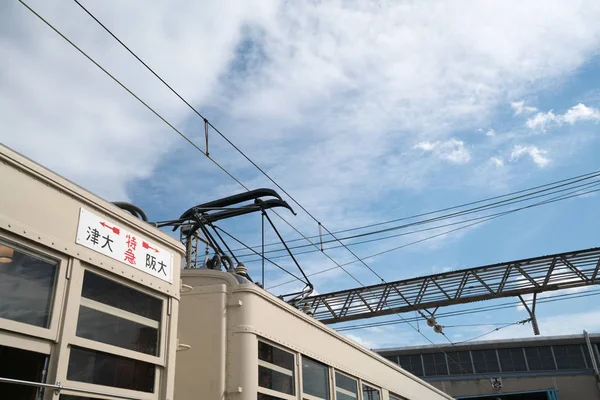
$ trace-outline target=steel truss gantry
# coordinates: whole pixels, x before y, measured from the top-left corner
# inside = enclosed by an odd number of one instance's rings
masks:
[[[600,248],[593,248],[477,267],[347,290],[307,297],[294,304],[321,322],[329,324],[419,310],[424,310],[432,316],[439,307],[507,297],[519,297],[525,306],[531,317],[535,334],[539,334],[535,317],[535,299],[538,293],[576,287],[591,285],[600,283],[599,273],[600,265]],[[532,304],[527,305],[522,296],[533,293],[534,297]]]

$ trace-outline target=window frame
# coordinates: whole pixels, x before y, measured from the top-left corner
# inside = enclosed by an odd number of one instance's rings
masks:
[[[260,386],[259,382],[257,382],[257,395],[258,393],[289,400],[294,400],[298,399],[300,378],[298,368],[299,357],[298,353],[257,335],[257,350],[258,348],[258,343],[261,342],[268,345],[290,354],[294,357],[294,368],[292,378],[295,394],[292,395]],[[274,365],[258,358],[258,354],[256,354],[257,365],[256,368],[257,374],[260,366],[282,373],[277,369],[285,369],[285,368]],[[272,366],[277,368],[272,368]],[[267,365],[260,365],[265,364]]]
[[[137,286],[123,276],[111,273],[74,257],[64,314],[74,316],[64,321],[62,337],[60,348],[54,349],[59,360],[56,369],[56,380],[74,389],[72,394],[76,395],[78,389],[90,390],[95,392],[102,393],[108,398],[112,396],[127,396],[145,400],[154,400],[159,399],[162,391],[161,384],[164,376],[167,359],[166,351],[167,347],[167,332],[170,326],[170,318],[168,314],[168,306],[169,300],[168,296],[161,293],[154,292],[142,286]],[[161,312],[160,354],[159,358],[154,356],[116,346],[94,341],[76,336],[77,325],[79,318],[79,309],[81,305],[84,273],[88,270],[93,273],[146,294],[162,300],[163,304]],[[153,392],[143,392],[115,387],[71,380],[67,379],[67,375],[71,352],[71,346],[80,347],[93,351],[103,352],[115,355],[153,364],[155,368]]]
[[[51,299],[49,324],[48,327],[42,327],[22,322],[12,320],[0,317],[0,329],[2,329],[24,335],[54,341],[58,341],[60,320],[62,319],[62,312],[66,291],[67,271],[70,266],[69,256],[65,255],[52,250],[40,244],[29,241],[6,232],[2,231],[0,234],[0,244],[11,246],[15,250],[41,260],[54,263],[56,264],[56,272],[52,298]]]
[[[299,377],[299,385],[301,390],[301,394],[300,398],[304,400],[331,400],[335,398],[335,393],[331,393],[334,391],[333,386],[333,375],[337,370],[333,368],[329,365],[325,363],[303,354],[299,352],[299,370],[301,371],[301,375]],[[312,361],[323,365],[327,367],[327,371],[328,375],[326,381],[328,385],[328,398],[324,398],[305,393],[303,387],[304,383],[303,368],[302,368],[304,357]]]
[[[360,379],[352,376],[340,370],[333,368],[332,367],[333,372],[332,376],[333,382],[333,395],[335,400],[337,400],[337,389],[338,391],[337,383],[337,379],[336,374],[339,374],[351,379],[355,381],[357,386],[356,385],[357,391],[356,400],[360,400]],[[339,388],[343,391],[347,391],[345,389],[341,388]],[[343,393],[349,396],[352,396],[350,395],[351,394]]]
[[[113,276],[99,269],[94,268],[90,265],[82,264],[81,285],[76,289],[76,293],[71,293],[71,296],[77,295],[78,306],[76,310],[75,325],[75,330],[69,340],[69,343],[77,346],[91,349],[150,363],[163,367],[166,365],[166,337],[168,298],[167,296],[161,296],[142,287],[138,287],[116,276]],[[162,302],[161,313],[161,320],[159,323],[159,356],[155,356],[148,354],[101,342],[77,336],[76,330],[79,322],[79,311],[80,307],[89,301],[93,301],[82,296],[83,280],[87,271],[124,286],[135,290],[158,299]],[[122,313],[128,313],[124,309]],[[124,318],[134,322],[132,319]]]
[[[360,385],[361,385],[359,389],[360,393],[360,400],[365,400],[363,390],[363,385],[367,386],[378,391],[379,393],[379,400],[383,400],[383,394],[382,388],[367,381],[360,379]]]

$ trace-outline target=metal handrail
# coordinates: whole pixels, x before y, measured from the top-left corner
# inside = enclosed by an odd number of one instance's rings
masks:
[[[144,400],[137,397],[133,397],[129,396],[103,392],[71,387],[63,386],[59,381],[55,384],[47,384],[45,383],[28,381],[16,379],[0,377],[0,383],[16,384],[28,386],[40,387],[54,389],[58,395],[61,390],[66,390],[88,394],[98,395],[130,400]]]

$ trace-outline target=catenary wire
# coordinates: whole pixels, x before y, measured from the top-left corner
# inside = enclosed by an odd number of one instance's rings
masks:
[[[426,228],[367,240],[350,243],[346,245],[352,246],[400,237],[460,224],[484,218],[487,216],[502,214],[502,212],[495,214],[490,214],[483,216],[436,226],[431,228]],[[525,199],[516,200],[506,204],[514,204],[525,201],[529,201],[536,198],[548,196],[577,188],[596,186],[600,181],[590,182],[535,196]],[[384,230],[341,238],[339,240],[348,240],[400,229],[406,227],[421,225],[430,222],[427,221],[423,222],[418,222],[398,227],[388,228]],[[266,254],[280,252],[286,249],[277,249],[264,252]],[[318,250],[310,250],[296,253],[296,255],[312,253]],[[304,248],[308,245],[291,246],[290,249],[295,249]],[[328,250],[343,247],[338,245],[325,248],[324,250]],[[239,255],[239,258],[251,256],[254,254],[248,253]],[[261,259],[244,260],[245,263],[256,262]],[[466,213],[460,216],[475,214],[483,210]],[[276,258],[287,257],[287,255],[272,256],[272,258]],[[324,244],[335,242],[334,240],[320,242]],[[440,218],[440,220],[456,218],[456,215],[449,218]],[[485,209],[487,210],[500,207],[499,205]]]
[[[449,318],[480,313],[485,312],[494,311],[512,308],[523,304],[520,302],[510,302],[495,305],[471,308],[464,310],[460,310],[437,314],[438,319]],[[573,299],[590,297],[600,295],[600,290],[596,290],[585,293],[577,293],[559,294],[538,299],[537,304],[551,303],[558,301],[563,301]],[[359,324],[336,327],[335,330],[340,332],[394,325],[402,324],[404,322],[393,319],[395,320],[390,320]],[[417,318],[410,318],[411,322]]]
[[[503,325],[504,326],[497,327],[485,333],[476,336],[466,340],[458,342],[456,342],[456,344],[460,344],[469,342],[486,336],[505,328],[519,324],[524,324],[531,321],[531,318],[527,319],[526,319]]]
[[[482,219],[460,227],[449,230],[421,239],[398,246],[382,251],[363,257],[363,259],[368,259],[392,252],[407,247],[414,245],[442,236],[476,225],[510,214],[540,205],[541,204],[535,204],[513,210],[506,211],[499,214]],[[570,198],[577,197],[600,191],[600,189],[596,189],[594,190],[590,190],[582,193],[571,195],[567,197],[556,199],[550,199],[539,203],[548,204],[558,201],[566,200]],[[331,267],[326,269],[325,269],[308,274],[309,277],[325,273],[337,269],[337,267]],[[272,289],[294,282],[292,281],[285,281],[269,287],[268,289]],[[353,264],[357,262],[356,260],[341,264],[345,266]],[[274,259],[278,257],[270,257]]]
[[[231,142],[227,138],[226,140],[235,148],[250,162],[266,177],[281,190],[296,204],[309,216],[323,228],[328,234],[339,242],[349,252],[360,262],[375,275],[380,278],[383,283],[385,280],[363,260],[359,257],[348,247],[341,241],[337,239],[335,235],[324,226],[313,215],[282,187],[275,181],[255,163],[240,150]],[[46,23],[58,33],[60,34],[53,26],[48,23],[25,3],[21,0],[19,1]],[[328,257],[337,264],[337,265],[362,286],[364,287],[364,285],[350,273],[343,268],[340,264],[336,262],[329,256]],[[453,360],[446,353],[446,357],[455,363],[462,369],[464,370],[460,364]],[[439,347],[423,334],[413,327],[418,332],[422,334],[426,339],[439,348]],[[248,190],[244,185],[228,173],[231,177]],[[154,112],[158,117],[159,115],[147,106],[150,110]],[[211,125],[214,130],[218,132],[218,131],[215,127]],[[404,319],[401,315],[397,314],[399,318]],[[204,154],[210,158],[208,152]],[[205,119],[204,119],[206,123],[210,123]],[[67,41],[68,39],[61,34]],[[194,147],[198,148],[202,152],[197,146]],[[310,241],[305,237],[306,240]],[[162,119],[166,122],[168,121]],[[86,54],[82,52],[84,55]],[[109,74],[109,76],[113,76]],[[134,94],[130,92],[132,95]]]
[[[200,148],[190,139],[183,133],[176,128],[167,120],[121,82],[85,52],[63,34],[27,4],[23,0],[18,1],[48,26],[95,65],[114,81],[148,109],[155,115],[196,149],[199,151],[236,182],[248,191],[250,190],[233,175]]]
[[[371,227],[389,224],[395,222],[413,219],[424,216],[436,214],[443,212],[486,202],[493,200],[539,189],[545,187],[555,185],[569,181],[575,181],[568,184],[578,182],[578,178],[585,178],[583,180],[600,176],[600,171],[594,171],[592,172],[556,181],[526,189],[524,189],[498,196],[496,196],[485,199],[437,210],[390,220],[341,230],[334,232],[335,234],[365,229]],[[276,241],[265,245],[265,247],[279,245]],[[290,243],[304,240],[302,239],[293,239],[286,242]],[[316,235],[312,236],[307,237],[313,239],[320,238],[320,235]],[[473,210],[478,208],[473,208],[475,209],[464,210],[464,212]],[[250,246],[257,249],[260,246]],[[509,199],[497,203],[501,203],[512,199]],[[430,220],[434,220],[441,217],[437,217]],[[521,197],[520,196],[512,198],[515,199]],[[347,238],[340,238],[340,240],[344,240]],[[528,196],[535,193],[531,193],[525,196]],[[556,187],[564,186],[562,184]],[[429,219],[424,221],[430,221]]]
[[[256,168],[285,194],[309,216],[316,222],[331,236],[335,239],[335,235],[330,231],[319,221],[302,205],[253,161],[205,118],[198,112],[162,79],[136,55],[95,17],[76,0],[73,0],[83,9],[98,23],[114,38],[122,45],[167,86],[182,100],[203,119],[208,124]],[[351,254],[383,282],[385,282],[379,274],[363,261],[349,248],[342,242],[338,240]],[[364,285],[332,258],[324,252],[323,253],[340,268],[343,270],[362,286]],[[314,243],[309,240],[305,235],[301,234],[304,238],[314,246],[317,247]],[[300,233],[296,228],[292,227],[290,223],[286,221],[296,232]],[[209,156],[196,146],[195,147],[208,157]],[[236,179],[244,188],[248,189]],[[404,317],[397,315],[402,319]],[[424,334],[423,336],[430,340]],[[18,0],[24,4],[22,0]],[[418,329],[417,332],[421,333]]]

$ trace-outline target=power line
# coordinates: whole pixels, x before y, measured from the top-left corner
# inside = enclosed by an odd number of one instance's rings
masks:
[[[456,344],[460,344],[475,340],[488,335],[492,333],[496,332],[507,327],[519,324],[524,324],[531,321],[531,318],[529,318],[524,320],[518,321],[504,325],[505,326],[498,327],[490,331],[466,340],[459,342]]]
[[[489,214],[484,216],[465,220],[423,229],[386,236],[373,239],[349,243],[346,245],[352,246],[400,237],[437,229],[444,227],[452,226],[484,218],[490,216],[502,214],[502,212],[495,214]],[[384,230],[364,233],[363,234],[340,238],[340,240],[347,240],[381,233],[400,229],[406,227],[421,225],[439,220],[443,220],[447,219],[456,218],[456,216],[447,217],[443,216],[438,218],[429,220],[421,221],[396,227],[388,228]],[[524,199],[517,200],[504,204],[505,205],[513,204],[538,198],[548,196],[566,191],[573,190],[574,188],[591,187],[598,185],[600,180],[573,186],[569,188],[558,190]],[[295,253],[296,255],[312,253],[318,250],[311,250]],[[278,249],[265,252],[265,254],[280,252],[286,249]],[[483,210],[479,210],[474,212],[465,212],[460,216],[475,214]],[[308,245],[291,246],[291,249],[305,248]],[[240,258],[254,255],[249,253],[238,255]],[[331,246],[324,249],[327,250],[343,247],[341,246]],[[259,259],[245,260],[245,263],[260,261]],[[503,205],[496,205],[492,207],[486,208],[486,210],[497,208]],[[320,242],[323,244],[334,242],[334,240]],[[286,255],[280,256],[271,257],[276,258],[286,257]]]
[[[512,308],[523,304],[520,302],[510,302],[495,305],[471,308],[466,310],[460,310],[437,314],[438,318],[449,318],[480,313],[485,312],[494,311]],[[550,303],[558,301],[563,301],[580,298],[585,298],[600,295],[600,289],[586,293],[575,293],[559,294],[542,298],[537,301],[538,304]],[[403,322],[395,319],[391,320],[344,326],[335,328],[337,332],[350,331],[371,328],[402,324]],[[409,320],[412,321],[416,320],[416,317]],[[443,326],[446,327],[456,327],[454,326]]]
[[[18,1],[36,16],[84,56],[101,70],[115,82],[125,90],[167,125],[184,139],[197,150],[204,155],[236,182],[248,191],[250,190],[239,180],[205,152],[201,149],[190,139],[183,133],[176,128],[167,120],[144,101],[97,62],[90,56],[75,44],[22,0]],[[287,272],[291,274],[288,270]]]
[[[142,63],[148,69],[166,85],[182,100],[204,120],[205,124],[209,125],[218,133],[256,168],[275,185],[285,194],[332,237],[337,240],[336,236],[330,231],[319,221],[303,206],[261,168],[247,156],[236,146],[219,131],[205,118],[198,112],[186,101],[178,94],[163,80],[155,73],[121,41],[84,7],[77,1],[77,0],[73,0],[82,8],[98,23],[114,38]],[[384,282],[384,279],[342,242],[338,241],[343,246],[367,268]],[[363,287],[365,286],[349,272],[344,269],[341,265],[323,251],[326,256],[340,268],[343,270]],[[422,335],[430,342],[435,345],[430,339],[417,330]],[[316,247],[306,236],[302,235],[305,239]],[[22,0],[18,0],[23,4],[26,5]],[[208,152],[204,153],[208,158]],[[301,233],[293,227],[296,232]],[[398,314],[401,319],[405,319],[404,318]],[[462,368],[459,364],[455,362],[458,366]],[[32,11],[30,7],[26,6]]]
[[[413,219],[424,216],[436,214],[447,211],[466,207],[471,205],[478,204],[501,198],[515,195],[570,181],[567,185],[578,182],[582,180],[588,179],[600,176],[600,171],[595,171],[588,173],[576,176],[521,190],[472,202],[428,212],[376,223],[346,229],[334,232],[335,234],[359,230],[371,227],[389,224],[395,222]],[[494,203],[484,206],[462,211],[461,213],[488,207],[495,204],[499,204],[504,202],[538,193],[545,191],[545,190],[527,194],[529,195],[520,196]],[[265,247],[279,245],[279,243],[274,242],[265,245]],[[304,239],[294,239],[286,241],[289,243],[300,241]],[[321,238],[320,234],[308,237],[311,239]],[[423,220],[426,222],[435,220],[443,217],[437,217],[431,219]],[[411,226],[412,224],[400,225],[400,227]],[[341,241],[350,238],[340,238]],[[260,246],[250,246],[257,249]],[[455,214],[446,214],[450,216]],[[556,187],[566,186],[560,185]]]
[[[345,244],[341,240],[337,239],[335,235],[324,226],[303,206],[292,196],[263,170],[222,134],[205,118],[203,117],[196,111],[197,114],[203,118],[206,125],[209,125],[218,133],[266,177],[284,193],[332,237],[336,240],[361,263],[384,282],[386,281],[363,260],[359,257]],[[113,77],[76,46],[57,30],[34,11],[25,3],[21,0],[18,0],[37,16],[87,57],[110,76],[119,84],[121,83]],[[346,272],[351,277],[358,282],[361,286],[366,287],[350,273],[323,251],[322,252],[340,268]],[[191,144],[203,153],[207,157],[212,160],[208,154],[208,148],[205,153],[171,125],[168,125],[174,129]],[[221,167],[231,177],[243,187],[248,190],[243,184]],[[168,124],[168,122],[152,109],[144,103],[142,103]],[[439,347],[417,329],[412,327],[434,345],[439,348]],[[77,0],[73,0],[90,15],[92,16]],[[460,364],[453,360],[446,354],[446,357],[458,365],[462,369],[464,370]],[[124,86],[124,85],[120,84],[126,89],[140,101],[142,101]],[[108,29],[101,24],[114,38],[118,40]],[[302,235],[306,240],[312,243],[309,239]],[[404,319],[400,314],[397,314],[399,318]],[[95,17],[93,18],[99,23],[101,23]],[[120,40],[118,41],[124,46],[125,46]],[[161,80],[165,85],[166,83],[162,79]],[[131,53],[135,55],[132,51],[128,49]],[[144,65],[149,69],[150,69],[145,63]],[[193,109],[187,102],[185,103]],[[293,228],[299,233],[300,233],[297,229]],[[140,61],[141,61],[137,56],[136,57]],[[177,95],[182,99],[181,96]],[[293,226],[288,223],[288,225]]]
[[[536,203],[513,210],[506,211],[495,215],[485,217],[485,218],[460,227],[449,230],[421,239],[398,246],[382,251],[363,257],[363,259],[368,259],[399,250],[403,248],[411,246],[439,237],[477,225],[500,217],[540,205],[550,204],[551,203],[585,195],[600,191],[600,189],[596,189],[577,194],[572,194],[567,197],[562,196],[558,196],[558,198],[545,200],[545,201]],[[306,275],[309,277],[325,273],[336,269],[338,267],[332,267]],[[278,287],[291,283],[292,281],[287,281],[269,287],[268,289],[272,289]],[[352,261],[342,264],[342,267],[356,263],[358,261]],[[274,259],[279,257],[270,257]]]

